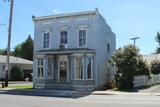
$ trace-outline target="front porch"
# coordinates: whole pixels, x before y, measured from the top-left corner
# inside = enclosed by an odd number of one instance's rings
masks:
[[[34,85],[35,88],[41,88],[54,89],[81,90],[93,90],[95,85],[95,73],[94,69],[95,59],[95,53],[93,52],[88,51],[78,52],[63,52],[59,51],[59,53],[53,51],[49,53],[48,52],[46,53],[39,52],[39,53],[35,55],[36,72],[34,72],[35,76]]]

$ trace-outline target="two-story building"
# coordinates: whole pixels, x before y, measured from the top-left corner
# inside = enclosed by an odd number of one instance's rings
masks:
[[[116,47],[115,35],[107,24],[105,20],[99,12],[97,8],[96,10],[92,11],[79,12],[75,13],[64,14],[60,14],[49,16],[37,17],[33,17],[34,25],[35,26],[34,33],[34,87],[37,88],[65,89],[80,90],[93,90],[102,86],[108,81],[110,80],[112,76],[114,71],[112,67],[107,64],[107,60],[111,57],[112,53],[115,51]]]

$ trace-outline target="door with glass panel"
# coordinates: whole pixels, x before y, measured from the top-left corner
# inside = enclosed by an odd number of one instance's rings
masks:
[[[62,82],[67,82],[67,75],[68,65],[68,61],[66,60],[60,60],[59,63],[59,81]]]

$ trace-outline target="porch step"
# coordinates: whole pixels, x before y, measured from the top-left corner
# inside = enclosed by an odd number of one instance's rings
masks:
[[[72,85],[70,84],[65,83],[67,84],[60,84],[62,83],[57,84],[53,83],[55,84],[45,84],[45,86],[43,86],[39,84],[39,86],[37,83],[36,88],[43,89],[41,88],[46,89],[51,89],[62,90],[66,89],[64,90],[72,90]]]

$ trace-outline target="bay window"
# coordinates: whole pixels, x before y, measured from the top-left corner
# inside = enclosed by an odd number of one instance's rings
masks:
[[[84,65],[84,60],[81,58],[77,58],[76,61],[76,79],[83,79],[83,75]]]
[[[52,59],[48,59],[48,74],[47,72],[48,78],[53,78],[53,60]]]
[[[37,59],[37,77],[39,78],[43,78],[44,76],[44,60],[42,59]]]
[[[93,63],[92,57],[87,57],[85,58],[75,58],[74,64],[75,68],[75,78],[73,79],[92,79],[93,77],[92,69],[93,70],[92,68],[93,66],[92,65],[92,61]]]
[[[86,67],[87,75],[87,79],[91,79],[92,77],[92,59],[90,58],[86,58]]]

